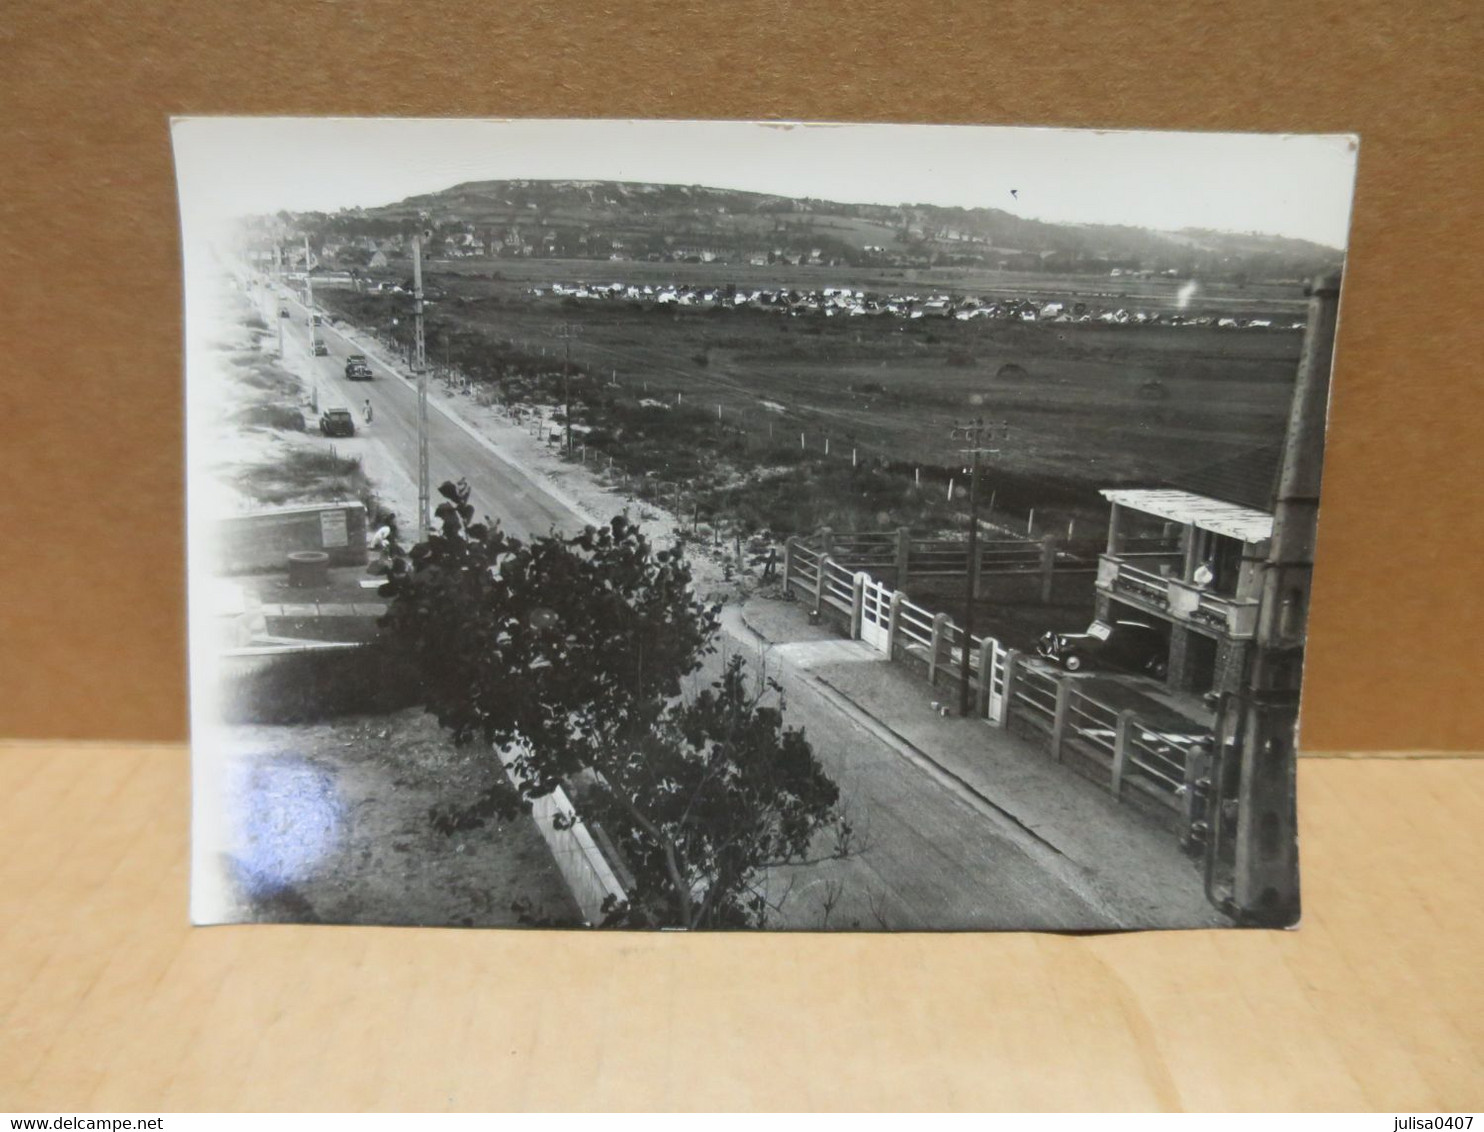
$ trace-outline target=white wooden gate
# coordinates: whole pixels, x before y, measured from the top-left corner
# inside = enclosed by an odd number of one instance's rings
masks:
[[[997,724],[1002,722],[1006,708],[1005,693],[1006,661],[1007,650],[995,639],[989,650],[987,674],[981,674],[981,678],[987,677],[989,692],[987,702],[987,718]]]
[[[889,636],[890,605],[893,591],[883,584],[875,581],[867,575],[863,575],[862,593],[861,640],[884,652],[889,648]]]

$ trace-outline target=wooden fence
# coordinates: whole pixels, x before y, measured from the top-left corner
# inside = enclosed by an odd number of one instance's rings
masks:
[[[1194,756],[1210,742],[1209,733],[1195,723],[1179,731],[1142,721],[1133,711],[1118,709],[1085,690],[1086,683],[1035,657],[1006,649],[992,637],[969,637],[947,614],[933,613],[872,578],[854,558],[848,564],[792,538],[785,547],[783,578],[786,593],[809,602],[813,618],[834,620],[853,637],[874,645],[890,660],[913,664],[924,671],[930,684],[958,680],[964,649],[968,647],[972,714],[1043,744],[1052,757],[1093,779],[1120,798],[1146,800],[1184,826],[1192,819],[1189,802],[1193,774],[1203,763]]]
[[[799,540],[800,546],[829,557],[848,569],[865,571],[900,588],[912,580],[973,577],[976,594],[983,578],[993,576],[1020,576],[1039,580],[1042,601],[1049,600],[1054,576],[1059,573],[1096,573],[1100,546],[1084,543],[1069,544],[1051,535],[1038,540],[1018,538],[997,538],[978,541],[976,562],[971,563],[966,540],[914,538],[906,527],[892,532],[835,533],[826,527],[811,538]]]
[[[1169,812],[1186,817],[1194,772],[1203,764],[1194,757],[1210,743],[1210,733],[1195,723],[1178,731],[1146,722],[1130,709],[1119,710],[1083,690],[1083,681],[1016,656],[1007,678],[1005,724],[1018,724],[1017,731],[1039,736],[1057,762],[1067,762],[1123,799],[1131,790]]]

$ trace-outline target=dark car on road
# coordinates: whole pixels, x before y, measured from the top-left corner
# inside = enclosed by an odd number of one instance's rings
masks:
[[[316,356],[328,356],[329,352],[327,344],[323,340],[315,339],[312,344],[312,353]]]
[[[361,354],[352,354],[347,357],[345,368],[345,377],[349,380],[373,380],[373,374],[365,356]]]
[[[1161,629],[1151,623],[1135,620],[1094,621],[1084,633],[1046,632],[1036,645],[1038,654],[1071,672],[1092,668],[1144,672],[1162,679],[1167,669],[1168,641]]]
[[[290,313],[287,307],[280,307],[279,314],[279,318],[290,318]]]
[[[324,410],[320,419],[320,429],[325,436],[334,436],[347,437],[354,436],[356,431],[354,418],[348,409],[340,408],[332,408]]]

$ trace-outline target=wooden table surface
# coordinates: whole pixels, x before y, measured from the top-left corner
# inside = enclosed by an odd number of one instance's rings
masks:
[[[1484,759],[1309,758],[1300,767],[1305,923],[1295,932],[1226,931],[1103,935],[701,936],[267,926],[192,929],[187,922],[188,756],[184,746],[0,744],[0,933],[0,1109],[54,1111],[573,1109],[1352,1109],[1409,1112],[1477,1110],[1484,1101],[1484,913],[1480,907]]]

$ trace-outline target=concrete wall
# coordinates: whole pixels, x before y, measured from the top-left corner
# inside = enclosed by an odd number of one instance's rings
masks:
[[[359,566],[367,563],[367,518],[364,505],[359,502],[342,502],[269,509],[230,517],[217,522],[217,573],[233,574],[286,570],[287,554],[296,551],[324,551],[329,554],[331,566]]]
[[[591,925],[600,924],[604,918],[604,904],[610,897],[619,904],[627,899],[626,891],[584,822],[573,817],[574,807],[562,789],[558,789],[551,794],[532,800],[532,816],[586,922]]]
[[[604,918],[603,906],[610,898],[618,904],[627,900],[627,891],[585,823],[575,816],[575,808],[564,790],[559,788],[552,793],[532,800],[531,815],[586,923],[590,925],[600,924]],[[499,756],[508,778],[518,789],[523,781],[514,766],[515,756],[508,750],[501,750]]]

